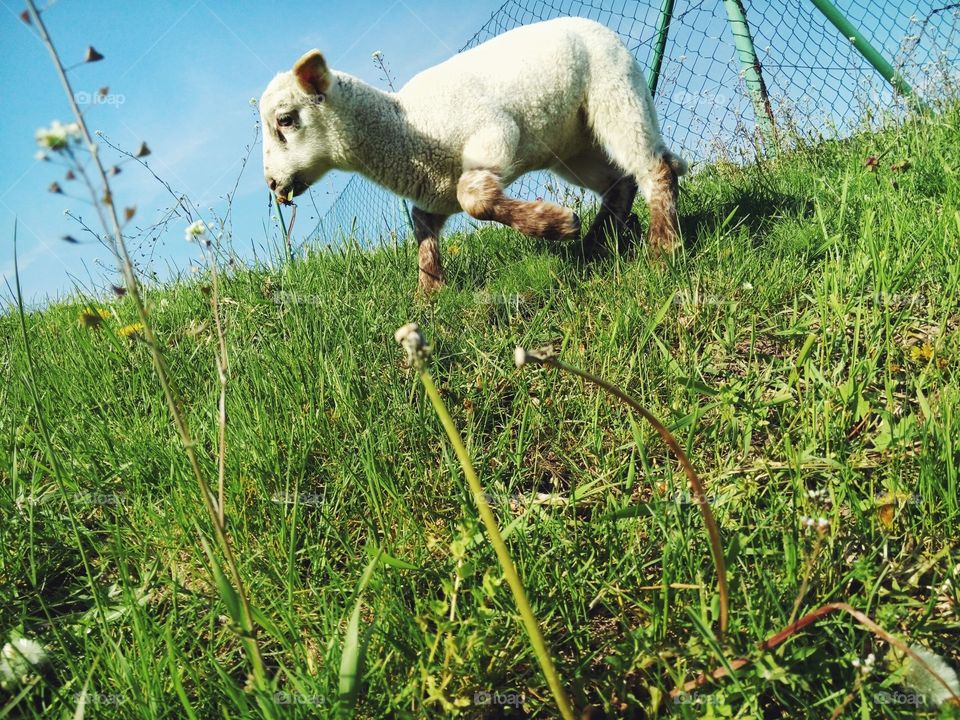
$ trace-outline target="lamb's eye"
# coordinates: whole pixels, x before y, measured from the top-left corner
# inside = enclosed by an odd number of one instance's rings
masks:
[[[296,115],[293,113],[283,113],[277,117],[277,124],[281,127],[291,127],[295,125],[296,119]]]

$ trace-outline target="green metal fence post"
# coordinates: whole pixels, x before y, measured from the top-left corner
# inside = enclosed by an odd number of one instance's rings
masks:
[[[659,80],[670,24],[672,18],[675,0],[663,0],[657,28],[657,32],[650,64],[648,83],[651,96],[655,96]]]
[[[751,95],[757,124],[770,150],[776,151],[776,125],[766,86],[763,78],[761,66],[756,53],[742,0],[724,0],[727,17],[734,39],[735,45],[746,85]]]
[[[407,221],[412,234],[415,236],[416,232],[410,208],[410,203],[405,199],[401,199],[401,204],[404,210]]]
[[[922,108],[924,106],[907,82],[880,53],[860,31],[828,0],[811,0],[813,5],[817,8],[883,77],[896,91]]]

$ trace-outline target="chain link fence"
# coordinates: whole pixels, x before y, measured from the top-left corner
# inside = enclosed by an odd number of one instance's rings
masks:
[[[672,8],[654,99],[667,145],[696,165],[720,160],[746,162],[789,147],[797,141],[846,136],[857,130],[875,128],[903,114],[909,104],[810,0],[507,0],[461,49],[468,49],[517,26],[563,16],[579,16],[594,19],[617,32],[645,69],[655,63],[658,31],[663,9]],[[899,2],[895,0],[848,0],[837,3],[839,11],[888,61],[919,98],[932,102],[940,98],[957,96],[960,43],[960,2]],[[352,238],[364,245],[397,241],[410,233],[409,204],[361,177],[354,176],[321,219],[311,239],[324,244]],[[584,194],[543,171],[525,176],[512,185],[508,192],[522,198],[542,197],[570,205],[584,199]],[[752,41],[756,62],[745,64],[740,49],[745,35]],[[758,99],[755,78],[761,77],[765,97]],[[737,8],[745,15],[745,23],[735,23]]]

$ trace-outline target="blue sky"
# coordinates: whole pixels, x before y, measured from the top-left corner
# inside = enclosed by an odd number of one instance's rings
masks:
[[[136,3],[95,0],[61,0],[44,12],[44,19],[67,64],[82,59],[86,45],[93,45],[107,59],[71,71],[75,92],[92,94],[108,85],[112,102],[86,107],[90,130],[102,130],[115,144],[132,151],[143,141],[150,143],[150,166],[177,191],[185,192],[202,211],[212,207],[220,214],[239,174],[246,147],[254,138],[255,114],[248,101],[258,96],[275,73],[288,68],[303,52],[316,46],[324,52],[330,65],[385,87],[370,55],[381,49],[399,83],[456,52],[503,0],[475,0],[469,4],[439,0],[354,0],[350,3],[288,2],[242,4],[199,0]],[[13,283],[13,227],[17,219],[21,279],[29,301],[65,295],[77,284],[89,287],[91,275],[102,287],[104,273],[97,263],[113,267],[110,256],[96,244],[72,245],[59,239],[66,234],[83,238],[82,228],[63,213],[68,208],[90,222],[94,218],[90,205],[46,192],[55,179],[69,192],[80,195],[80,186],[63,181],[64,168],[35,160],[34,130],[55,120],[70,121],[68,105],[47,54],[32,29],[18,19],[22,4],[1,0],[0,44],[7,58],[0,64],[0,83],[5,101],[3,131],[0,135],[0,276]],[[245,258],[264,244],[270,219],[258,145],[241,179],[233,205],[234,245]],[[165,190],[143,169],[129,162],[114,182],[119,205],[137,205],[136,224],[153,224],[171,204]],[[153,268],[164,278],[198,258],[198,247],[184,242],[184,222],[174,219],[155,250]],[[345,182],[335,175],[313,188],[317,208],[325,208]],[[309,201],[300,202],[297,228],[305,231],[315,225],[316,213]]]

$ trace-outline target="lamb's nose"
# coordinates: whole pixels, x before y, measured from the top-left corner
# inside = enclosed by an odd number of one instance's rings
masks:
[[[275,178],[270,177],[267,180],[268,185],[271,191],[275,191],[277,187],[278,184]]]

